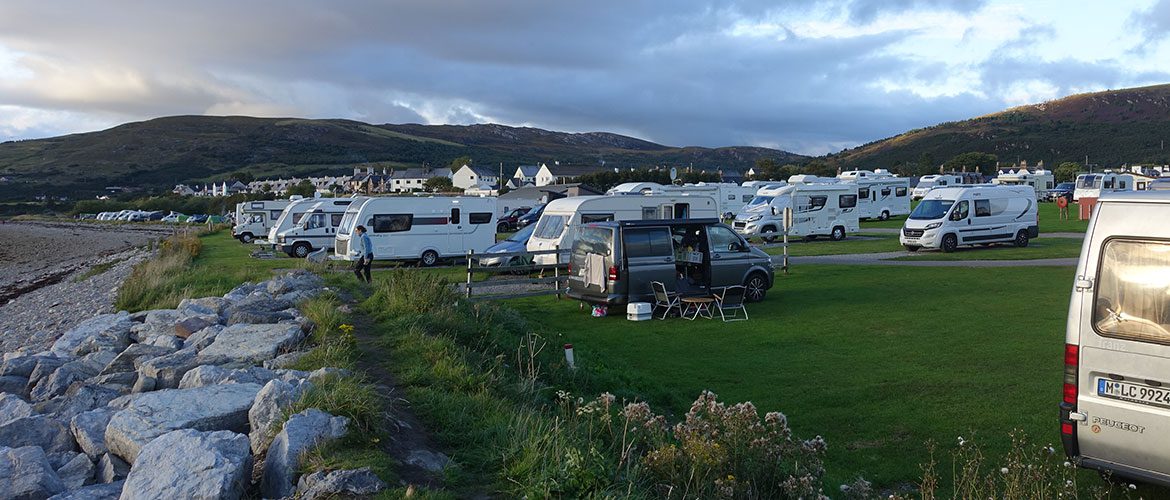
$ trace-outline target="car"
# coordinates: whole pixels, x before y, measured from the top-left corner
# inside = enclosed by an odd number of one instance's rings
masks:
[[[506,239],[495,244],[487,248],[483,253],[489,254],[527,252],[526,244],[529,238],[535,229],[536,225],[531,224],[520,229]],[[507,257],[486,257],[482,258],[478,261],[481,266],[502,266],[525,265],[531,264],[531,259],[523,256],[511,256]]]
[[[1072,201],[1074,191],[1075,191],[1075,182],[1063,182],[1058,184],[1052,189],[1045,192],[1044,200],[1052,202],[1057,201],[1057,198],[1064,197],[1067,201]]]
[[[534,224],[540,217],[542,215],[547,204],[540,204],[531,209],[523,215],[517,218],[516,227],[519,228]]]
[[[199,214],[197,215],[193,215],[189,217],[185,222],[195,224],[198,223],[204,223],[208,221],[208,215]]]
[[[82,220],[92,220],[96,219],[97,215],[98,214],[88,213],[77,214],[77,219]]]
[[[162,211],[152,211],[147,215],[147,220],[152,221],[159,221],[163,219],[166,214]]]
[[[518,221],[520,217],[532,210],[532,207],[518,207],[510,212],[506,215],[502,216],[497,219],[497,232],[502,233],[516,230],[519,226]]]
[[[181,221],[187,216],[181,213],[172,211],[167,215],[161,218],[160,220],[165,223],[177,223]]]

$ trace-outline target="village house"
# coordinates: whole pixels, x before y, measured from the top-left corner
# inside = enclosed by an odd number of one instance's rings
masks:
[[[561,165],[555,162],[551,165],[547,164],[542,164],[536,175],[536,186],[546,186],[556,184],[565,184],[573,182],[579,176],[600,171],[604,167],[592,166],[570,165]]]
[[[466,189],[475,187],[477,188],[484,184],[488,184],[494,186],[500,182],[499,170],[491,167],[474,166],[465,164],[454,172],[452,176],[452,183],[455,188],[466,190]]]

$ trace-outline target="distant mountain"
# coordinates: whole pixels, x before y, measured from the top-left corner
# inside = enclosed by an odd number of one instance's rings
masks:
[[[1018,157],[1033,165],[1042,160],[1049,169],[1065,161],[1084,162],[1087,155],[1089,162],[1105,167],[1139,163],[1170,164],[1170,100],[1170,85],[1154,86],[1075,95],[1039,104],[1012,108],[1005,111],[963,121],[943,123],[849,149],[825,158],[829,163],[846,168],[909,168],[920,165],[929,170],[959,154],[973,151],[996,154],[1001,162],[1014,162]]]
[[[512,166],[557,161],[563,164],[587,164],[611,167],[641,167],[666,164],[711,169],[746,169],[763,157],[783,163],[804,161],[806,157],[778,150],[753,147],[702,148],[694,147],[677,148],[610,133],[561,133],[532,128],[497,125],[375,125],[349,120],[196,116],[175,116],[125,124],[107,130],[38,140],[12,141],[0,144],[0,186],[0,199],[26,198],[40,193],[85,197],[102,191],[105,186],[133,186],[168,190],[176,184],[221,179],[235,171],[244,171],[257,178],[352,172],[352,168],[374,162],[381,166],[417,166],[425,162],[442,168],[458,157],[469,156],[478,164]]]

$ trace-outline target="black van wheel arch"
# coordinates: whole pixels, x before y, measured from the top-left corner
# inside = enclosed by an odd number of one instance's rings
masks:
[[[423,252],[420,258],[419,264],[423,267],[430,267],[435,265],[438,261],[439,255],[433,250],[428,250]]]
[[[753,272],[747,276],[744,282],[745,292],[745,300],[748,302],[758,302],[763,300],[767,293],[767,278],[763,273],[757,272]]]
[[[946,253],[950,253],[956,251],[958,244],[957,236],[954,234],[947,234],[943,236],[940,246],[941,250]]]
[[[309,243],[303,242],[299,242],[293,245],[291,253],[293,257],[298,258],[306,258],[311,251],[311,247]]]
[[[1016,247],[1021,248],[1027,247],[1029,243],[1028,233],[1024,230],[1020,230],[1017,234],[1013,242]]]
[[[846,238],[846,234],[844,226],[835,226],[832,230],[829,238],[833,241],[840,241]]]

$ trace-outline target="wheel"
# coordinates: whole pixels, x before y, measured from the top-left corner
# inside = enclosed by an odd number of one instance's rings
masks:
[[[888,211],[882,211],[878,218],[878,220],[883,221],[885,221],[889,219],[890,215]]]
[[[944,252],[949,253],[953,252],[957,249],[958,245],[957,238],[954,234],[948,234],[943,237],[941,244],[941,248]]]
[[[921,247],[913,245],[904,245],[904,247],[907,251],[912,252],[917,252]]]
[[[833,241],[840,241],[846,238],[845,228],[838,226],[834,227],[830,235],[830,239]]]
[[[759,273],[753,273],[744,281],[745,291],[745,300],[749,302],[759,302],[765,298],[767,291],[767,281],[765,276]]]
[[[249,244],[253,242],[254,238],[254,236],[250,233],[244,233],[240,235],[239,239],[242,243]]]
[[[1020,230],[1017,234],[1014,240],[1014,245],[1019,248],[1027,247],[1029,243],[1029,239],[1026,231]]]
[[[760,237],[764,242],[771,243],[777,240],[777,236],[775,236],[777,231],[775,227],[769,226],[761,229]]]
[[[311,247],[308,243],[304,242],[300,242],[293,245],[292,256],[296,258],[305,258],[311,252]]]
[[[424,267],[430,267],[435,265],[438,261],[439,256],[436,251],[430,250],[426,250],[421,256],[420,261],[420,265]]]
[[[508,227],[505,223],[501,223],[497,225],[497,233],[503,233],[508,232]]]

